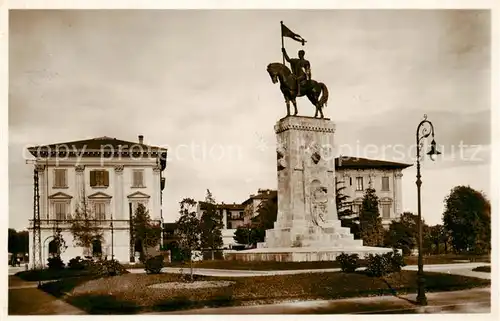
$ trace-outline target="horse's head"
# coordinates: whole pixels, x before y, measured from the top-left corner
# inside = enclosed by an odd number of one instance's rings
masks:
[[[267,66],[267,71],[269,74],[274,85],[275,84],[278,82],[278,76],[283,73],[283,67],[287,67],[280,63],[272,63]]]

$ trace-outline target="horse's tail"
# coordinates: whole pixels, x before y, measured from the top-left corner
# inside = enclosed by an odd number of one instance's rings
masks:
[[[325,84],[323,83],[319,83],[322,89],[322,94],[321,98],[318,103],[320,107],[326,107],[327,105],[328,98],[329,94],[328,90]]]

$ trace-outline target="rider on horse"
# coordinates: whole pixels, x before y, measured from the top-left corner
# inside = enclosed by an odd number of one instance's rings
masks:
[[[286,61],[290,63],[292,72],[295,76],[297,80],[297,93],[299,96],[300,92],[301,85],[305,86],[310,79],[311,81],[311,71],[310,62],[304,58],[305,53],[304,50],[300,50],[298,53],[299,58],[289,58],[286,52],[285,48],[282,48],[283,55]]]

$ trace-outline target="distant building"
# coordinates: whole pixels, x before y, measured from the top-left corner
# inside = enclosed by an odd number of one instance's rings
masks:
[[[392,221],[400,216],[403,208],[402,201],[402,182],[403,170],[412,165],[401,163],[355,157],[343,156],[335,159],[336,179],[339,184],[338,187],[346,186],[342,193],[349,196],[349,200],[353,202],[353,212],[358,215],[364,194],[368,187],[374,188],[379,199],[379,208],[383,225],[386,226]]]
[[[62,250],[61,257],[65,263],[75,256],[92,256],[114,258],[121,262],[130,262],[136,259],[136,249],[141,248],[131,236],[130,223],[131,214],[141,202],[145,206],[153,220],[162,222],[161,197],[165,182],[162,173],[166,165],[166,149],[143,144],[143,137],[141,134],[137,143],[105,137],[28,148],[29,152],[35,157],[34,164],[38,174],[40,223],[42,256],[42,263],[47,265],[47,259],[59,250],[54,241],[54,231],[60,228],[67,248]],[[94,241],[91,248],[85,249],[74,246],[72,234],[69,229],[76,209],[83,204],[91,208],[98,221],[98,226],[102,229],[103,241]],[[32,253],[33,241],[33,220],[30,220],[30,263],[34,262]]]
[[[230,204],[221,203],[216,205],[217,211],[222,215],[223,219],[223,227],[222,231],[223,244],[223,248],[228,249],[232,248],[233,245],[237,245],[233,237],[235,232],[238,227],[244,225],[245,219],[245,211],[246,205],[233,203],[234,204]],[[200,218],[206,209],[206,202],[198,202],[197,209],[198,218]]]

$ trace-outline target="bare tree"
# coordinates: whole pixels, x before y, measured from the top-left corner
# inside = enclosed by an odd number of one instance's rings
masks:
[[[103,235],[102,229],[95,213],[89,205],[87,201],[84,198],[78,206],[71,220],[70,230],[73,236],[74,240],[74,245],[81,247],[83,247],[85,252],[90,253],[90,249],[94,241],[102,241]]]

